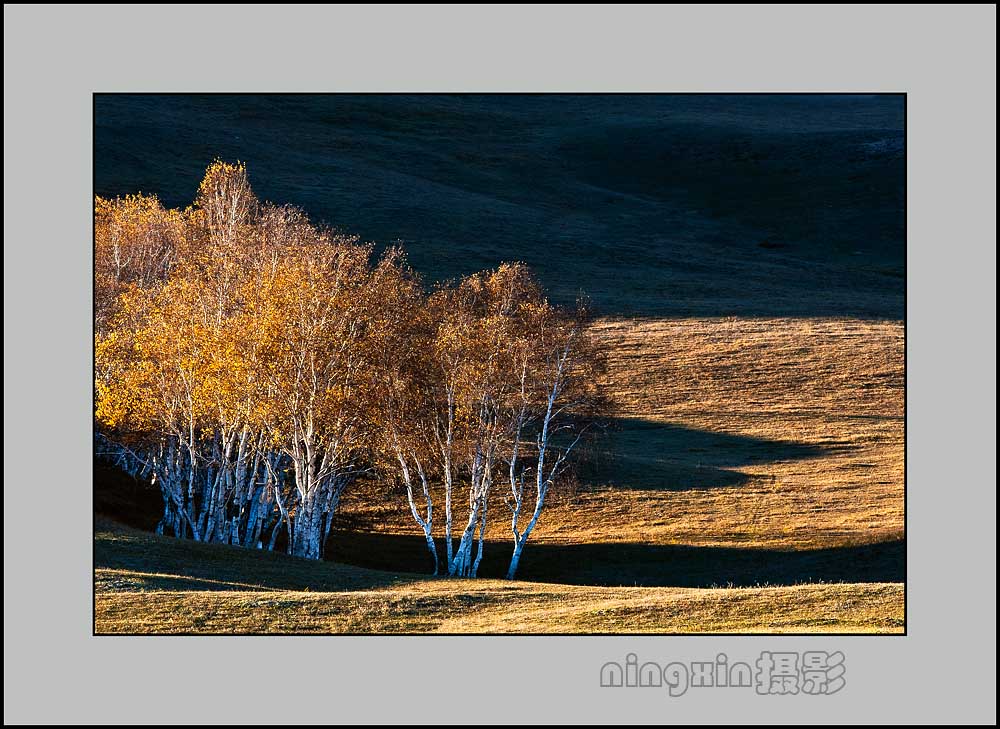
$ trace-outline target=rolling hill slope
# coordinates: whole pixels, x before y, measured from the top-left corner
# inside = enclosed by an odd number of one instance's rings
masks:
[[[162,538],[104,521],[97,522],[95,547],[96,633],[503,633],[726,632],[900,632],[904,623],[901,584],[831,584],[776,588],[740,589],[602,588],[491,580],[456,580],[370,570],[333,563],[315,563],[283,555]]]
[[[465,274],[508,260],[523,260],[538,272],[547,288],[564,301],[584,292],[604,315],[757,316],[855,316],[898,319],[903,316],[904,214],[903,97],[806,96],[534,95],[98,96],[95,103],[95,192],[106,197],[141,190],[158,193],[169,206],[189,205],[206,165],[215,157],[245,160],[254,189],[265,199],[298,204],[312,216],[379,244],[403,243],[415,268],[433,281]]]

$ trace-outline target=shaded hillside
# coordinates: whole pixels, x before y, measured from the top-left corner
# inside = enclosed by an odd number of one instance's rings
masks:
[[[584,291],[605,315],[748,315],[902,317],[904,241],[903,97],[805,96],[380,96],[98,96],[95,102],[95,192],[105,196],[135,191],[157,192],[169,206],[188,202],[206,165],[215,156],[247,161],[255,189],[268,199],[301,205],[312,216],[383,245],[402,240],[415,267],[434,281],[519,258],[537,269],[548,289],[565,301]]]

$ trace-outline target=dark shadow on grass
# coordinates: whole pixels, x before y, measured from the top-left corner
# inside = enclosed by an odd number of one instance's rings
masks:
[[[905,544],[902,539],[871,544],[795,551],[772,549],[617,543],[564,545],[529,543],[522,556],[518,579],[565,584],[608,586],[736,587],[832,582],[868,583],[905,581]],[[337,561],[379,569],[392,568],[416,572],[429,572],[431,559],[421,536],[341,532],[332,535],[327,547],[328,557]],[[508,565],[512,544],[505,542],[487,542],[479,577],[503,578]],[[441,542],[439,552],[444,555],[444,546]]]
[[[98,589],[125,593],[145,590],[250,591],[276,590],[334,592],[396,587],[429,578],[431,562],[423,539],[417,535],[394,535],[335,531],[327,545],[327,557],[339,564],[303,560],[252,550],[155,536],[98,520],[95,544],[95,570],[116,570],[95,575]],[[530,543],[523,554],[518,579],[561,584],[605,586],[740,587],[836,582],[864,583],[905,581],[905,541],[894,540],[875,544],[795,551],[770,549],[639,544],[635,543],[560,545]],[[479,577],[502,578],[507,568],[511,545],[506,542],[487,542]],[[440,554],[444,555],[444,544],[438,543]]]
[[[94,568],[122,570],[125,574],[103,575],[98,580],[99,585],[115,591],[133,591],[143,589],[170,590],[207,590],[238,591],[278,590],[335,592],[397,586],[420,579],[419,575],[403,575],[388,571],[376,571],[289,557],[285,555],[216,544],[205,544],[168,537],[159,537],[111,523],[99,518],[95,524]]]
[[[816,444],[785,440],[772,440],[742,435],[701,430],[680,425],[633,418],[620,418],[612,421],[606,437],[596,441],[593,457],[580,474],[583,481],[596,484],[607,484],[626,489],[651,489],[673,491],[741,486],[751,477],[737,470],[742,467],[820,457],[848,449],[849,445],[838,442]]]

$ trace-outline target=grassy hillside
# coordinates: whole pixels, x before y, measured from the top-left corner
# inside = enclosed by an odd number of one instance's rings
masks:
[[[900,632],[903,626],[903,585],[878,583],[861,585],[829,584],[790,587],[747,589],[606,588],[488,580],[431,579],[412,574],[375,571],[333,563],[314,563],[282,555],[169,539],[99,521],[95,543],[96,627],[97,633],[200,633],[292,632],[309,633],[421,633],[784,632]]]
[[[95,106],[96,193],[156,192],[170,205],[188,205],[208,163],[216,156],[247,161],[252,185],[263,198],[300,205],[311,215],[382,245],[402,240],[415,267],[432,280],[466,274],[508,260],[523,260],[539,273],[548,290],[565,301],[585,292],[606,315],[755,316],[851,316],[901,318],[903,313],[904,217],[903,97],[779,96],[562,95],[113,96],[98,96]]]

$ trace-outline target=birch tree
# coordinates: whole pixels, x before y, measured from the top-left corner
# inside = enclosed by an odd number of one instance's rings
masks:
[[[263,310],[256,318],[268,322],[267,330],[274,333],[266,353],[267,397],[262,411],[270,440],[289,459],[294,477],[291,506],[286,505],[286,520],[289,525],[292,555],[318,559],[343,491],[356,477],[370,470],[370,446],[376,413],[375,397],[379,391],[378,381],[383,375],[376,366],[374,351],[390,321],[391,297],[387,294],[398,282],[398,268],[391,256],[370,268],[371,247],[341,242],[333,246],[319,238],[314,244],[286,252],[265,295],[261,297]]]
[[[343,489],[363,468],[374,372],[366,346],[379,320],[372,312],[380,309],[397,271],[393,260],[370,266],[371,248],[310,225],[298,210],[259,204],[248,187],[244,166],[216,162],[208,169],[195,205],[181,215],[186,254],[172,264],[165,283],[128,282],[115,299],[115,313],[97,334],[97,419],[104,431],[100,446],[130,468],[150,477],[163,491],[165,503],[160,529],[196,539],[273,548],[286,529],[289,551],[302,557],[319,558]]]
[[[434,398],[438,391],[436,374],[430,356],[434,343],[434,321],[419,282],[410,271],[400,268],[395,278],[395,285],[387,287],[380,295],[383,305],[384,320],[376,329],[378,335],[373,347],[379,375],[377,379],[378,427],[382,458],[388,470],[397,473],[404,487],[410,512],[423,534],[433,565],[433,574],[439,574],[440,560],[434,537],[434,507],[431,483],[442,476]]]
[[[164,496],[164,517],[156,531],[162,532],[168,525],[177,537],[189,534],[196,540],[202,540],[203,529],[198,516],[198,506],[203,505],[200,475],[205,460],[202,453],[202,404],[199,389],[206,368],[207,336],[197,328],[191,286],[186,281],[173,281],[155,292],[136,290],[123,296],[109,334],[99,340],[96,347],[97,383],[97,418],[107,429],[123,428],[131,437],[118,441],[126,459],[150,474],[154,483],[159,485]]]
[[[567,468],[591,413],[597,412],[598,352],[586,335],[582,313],[568,312],[551,305],[526,266],[510,263],[437,290],[426,303],[427,314],[400,351],[408,352],[386,362],[387,381],[397,385],[384,399],[391,405],[384,418],[386,437],[397,460],[413,518],[421,528],[437,568],[439,558],[433,540],[434,489],[438,482],[444,494],[445,563],[448,575],[475,577],[483,558],[494,486],[505,472],[511,491],[505,500],[510,508],[516,549],[510,576],[514,575],[524,546],[539,520],[548,492]],[[526,516],[526,497],[534,483],[534,511]]]
[[[524,547],[539,521],[549,492],[570,465],[572,455],[607,405],[598,388],[604,364],[599,349],[586,331],[586,312],[581,306],[575,313],[561,310],[543,301],[533,306],[524,320],[526,327],[518,355],[520,390],[512,408],[511,423],[512,436],[507,458],[510,493],[506,501],[511,514],[511,530],[514,546],[506,577],[511,580],[515,577]]]

